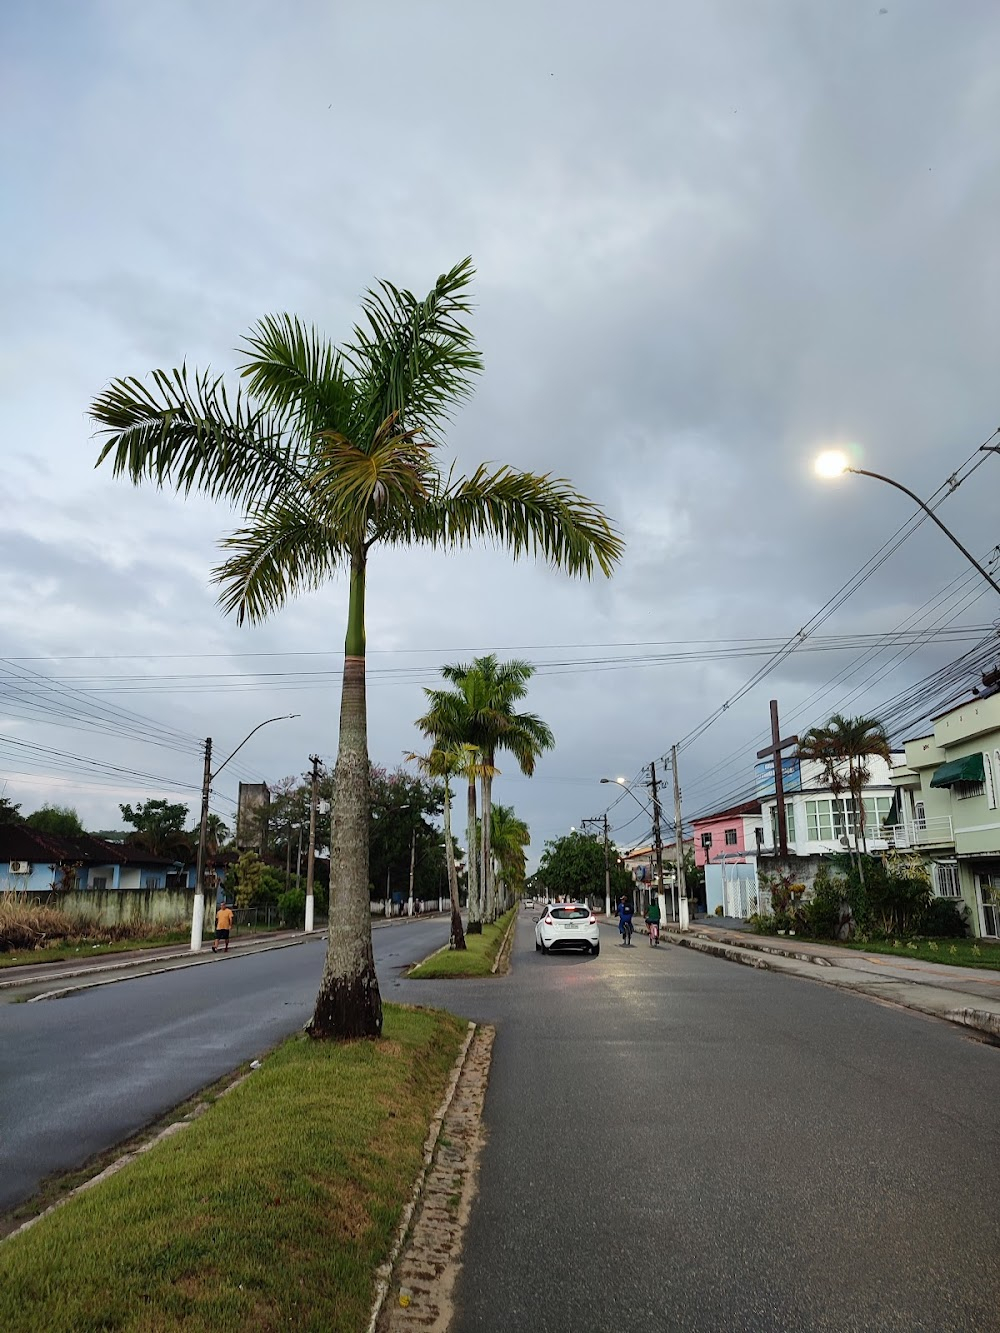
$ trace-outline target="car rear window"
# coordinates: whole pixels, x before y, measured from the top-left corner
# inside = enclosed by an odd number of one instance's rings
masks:
[[[589,918],[590,912],[588,908],[581,906],[556,906],[551,909],[551,915],[553,919],[559,919],[563,920],[572,919]]]

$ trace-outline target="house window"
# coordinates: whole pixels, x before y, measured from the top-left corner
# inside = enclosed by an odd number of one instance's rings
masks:
[[[796,836],[795,832],[794,807],[790,802],[785,802],[785,809],[787,839],[789,844],[794,844]],[[777,809],[776,805],[770,808],[770,812],[772,835],[772,843],[775,849],[778,845],[777,820]]]
[[[915,827],[921,830],[926,829],[926,822],[925,803],[922,801],[914,801],[913,809],[914,811],[914,819]]]
[[[701,837],[701,846],[706,849],[711,847],[712,845],[713,836],[711,832],[702,832]]]
[[[107,876],[95,876],[92,881],[92,889],[96,891],[106,890],[107,886]]]
[[[938,896],[948,898],[962,898],[958,866],[956,862],[938,862],[933,864],[933,879],[934,891]]]
[[[725,845],[730,846],[737,846],[737,829],[726,829],[724,836]]]
[[[982,796],[984,795],[986,790],[985,781],[977,782],[961,782],[952,784],[952,791],[957,799],[962,800]]]

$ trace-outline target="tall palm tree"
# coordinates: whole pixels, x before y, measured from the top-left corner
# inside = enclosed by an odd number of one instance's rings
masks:
[[[328,953],[310,1030],[314,1036],[378,1036],[383,1012],[372,953],[368,879],[369,768],[365,676],[365,594],[368,559],[378,545],[456,548],[484,538],[506,546],[516,558],[531,553],[576,576],[611,575],[623,551],[623,541],[602,510],[561,479],[482,464],[467,478],[442,470],[434,453],[448,415],[467,394],[482,361],[466,323],[473,266],[468,258],[440,277],[423,301],[385,281],[367,293],[351,340],[339,350],[291,315],[264,317],[243,340],[241,373],[248,391],[228,392],[221,377],[179,369],[153,372],[149,384],[131,377],[112,381],[89,409],[105,440],[98,462],[110,458],[116,474],[173,486],[183,494],[198,488],[242,511],[242,525],[222,542],[224,558],[213,574],[224,610],[255,622],[278,610],[296,593],[320,587],[343,570],[349,579],[349,601],[331,832],[331,885]]]
[[[462,759],[459,750],[435,746],[425,755],[410,753],[406,758],[415,762],[428,776],[442,778],[444,787],[443,816],[446,859],[451,907],[451,923],[450,944],[452,949],[463,950],[467,948],[462,923],[454,842],[451,831],[451,803],[450,780]]]
[[[864,882],[862,852],[867,853],[866,822],[863,793],[871,778],[869,758],[878,756],[889,763],[891,751],[886,731],[877,718],[868,716],[849,718],[837,713],[823,727],[810,729],[799,744],[800,756],[821,759],[827,780],[835,796],[844,789],[843,778],[838,765],[847,762],[847,788],[851,795],[855,816],[854,827],[855,851],[860,879]]]
[[[530,663],[517,659],[501,663],[494,654],[473,659],[471,664],[445,665],[441,674],[457,687],[452,691],[425,691],[432,704],[428,716],[436,716],[448,737],[475,745],[484,758],[481,772],[482,810],[480,842],[481,896],[483,919],[490,921],[496,917],[495,879],[491,854],[492,779],[496,774],[496,753],[500,748],[512,753],[522,772],[529,776],[534,772],[536,758],[555,743],[552,732],[542,720],[533,714],[515,712],[513,705],[527,694],[527,683],[534,671]]]
[[[503,892],[500,896],[499,908],[501,912],[511,906],[515,895],[524,883],[526,860],[524,848],[530,844],[530,831],[525,822],[518,817],[512,807],[496,804],[492,811],[492,842],[491,851]]]

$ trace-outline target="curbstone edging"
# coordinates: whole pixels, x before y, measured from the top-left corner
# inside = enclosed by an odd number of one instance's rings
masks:
[[[508,944],[519,917],[514,913],[505,934],[491,968],[491,974],[495,975],[504,959]]]
[[[388,1257],[375,1273],[375,1297],[365,1333],[374,1333],[387,1296],[390,1290],[393,1271],[401,1252],[426,1183],[428,1171],[433,1158],[444,1120],[452,1103],[477,1027],[475,1023],[470,1021],[465,1039],[456,1060],[442,1101],[432,1118],[424,1149],[422,1164],[412,1190],[410,1199],[405,1207]]]

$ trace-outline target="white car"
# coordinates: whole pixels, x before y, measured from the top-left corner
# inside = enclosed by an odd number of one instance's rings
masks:
[[[526,898],[523,905],[525,909],[534,909],[534,898]]]
[[[535,924],[535,950],[547,953],[551,951],[574,948],[586,950],[595,955],[600,953],[600,935],[597,920],[589,907],[578,903],[555,903],[547,905],[545,911]]]

